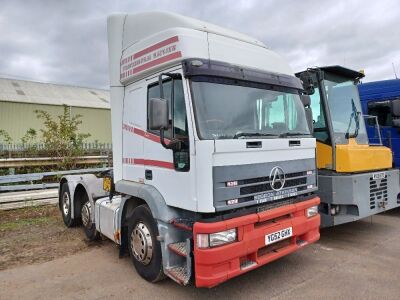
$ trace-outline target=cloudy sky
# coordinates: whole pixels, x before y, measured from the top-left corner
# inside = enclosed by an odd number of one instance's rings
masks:
[[[194,0],[147,0],[143,1],[133,0],[120,1],[48,0],[0,0],[0,76],[102,88],[108,88],[108,76],[106,26],[106,15],[115,12],[136,12],[154,10],[166,10],[197,18],[254,36],[288,59],[294,70],[299,71],[309,66],[340,64],[357,70],[364,69],[367,76],[365,81],[369,81],[394,78],[393,63],[400,78],[400,3],[396,0],[364,1],[345,1],[341,0],[329,1],[307,0],[300,1],[270,0],[222,0],[218,1]]]

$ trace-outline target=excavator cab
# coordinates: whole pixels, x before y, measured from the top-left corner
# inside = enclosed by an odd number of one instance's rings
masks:
[[[317,143],[318,193],[321,198],[320,210],[322,227],[333,226],[357,220],[399,206],[400,202],[398,197],[400,189],[399,182],[399,170],[392,168],[392,153],[390,149],[379,144],[369,144],[368,137],[360,102],[357,85],[364,74],[341,66],[313,67],[295,74],[303,83],[303,104],[312,123],[311,128]]]
[[[337,172],[352,173],[392,168],[392,155],[390,150],[386,147],[374,145],[369,145],[367,132],[361,107],[357,84],[365,74],[339,66],[329,66],[318,68],[312,68],[296,74],[304,84],[304,93],[310,97],[310,106],[312,113],[314,135],[317,140],[317,165],[319,169],[331,170]]]

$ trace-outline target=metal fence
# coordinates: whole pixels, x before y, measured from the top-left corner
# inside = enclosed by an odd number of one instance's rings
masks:
[[[4,143],[0,143],[0,152],[22,152],[29,151],[33,149],[35,149],[41,151],[45,151],[46,149],[45,144],[41,143],[28,144],[16,143],[9,143],[11,144]],[[112,151],[112,143],[84,143],[82,146],[82,150],[95,150]]]
[[[16,168],[43,167],[45,168],[57,166],[65,159],[62,157],[18,157],[16,158],[0,158],[0,170],[3,169]],[[82,156],[74,157],[74,164],[82,166],[95,166],[110,167],[112,164],[112,157],[108,155],[92,155],[88,156]]]
[[[44,189],[58,187],[58,180],[48,180],[49,177],[55,179],[57,179],[64,175],[73,174],[79,174],[96,173],[104,171],[110,170],[110,168],[89,168],[85,169],[63,171],[58,171],[37,173],[21,174],[0,176],[0,192],[19,191],[25,190]]]
[[[88,168],[86,169],[48,172],[23,174],[0,176],[0,210],[6,210],[27,207],[54,204],[58,203],[58,192],[59,180],[61,176],[71,174],[81,174],[96,173],[109,170],[111,168]]]

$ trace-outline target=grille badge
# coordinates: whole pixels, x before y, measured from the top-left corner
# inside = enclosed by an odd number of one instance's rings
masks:
[[[270,175],[270,184],[272,189],[276,191],[280,191],[284,186],[285,182],[285,174],[282,168],[276,166],[271,170]]]

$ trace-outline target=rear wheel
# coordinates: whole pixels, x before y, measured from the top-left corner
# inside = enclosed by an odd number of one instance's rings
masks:
[[[78,225],[79,221],[77,218],[73,219],[72,216],[72,201],[68,185],[68,183],[66,182],[62,184],[61,189],[61,193],[60,204],[63,220],[66,226],[68,227],[72,227]],[[77,215],[75,212],[74,216],[76,217]]]
[[[139,275],[148,281],[152,282],[156,282],[165,278],[162,265],[162,260],[161,247],[160,243],[157,239],[158,234],[158,230],[156,222],[153,218],[150,210],[147,205],[141,205],[134,209],[133,213],[129,221],[128,232],[128,247],[132,261]]]
[[[97,240],[100,236],[99,232],[96,229],[95,223],[92,220],[92,210],[91,203],[88,198],[87,194],[85,193],[83,200],[84,203],[81,210],[81,215],[82,223],[86,237],[90,240],[92,241]]]

